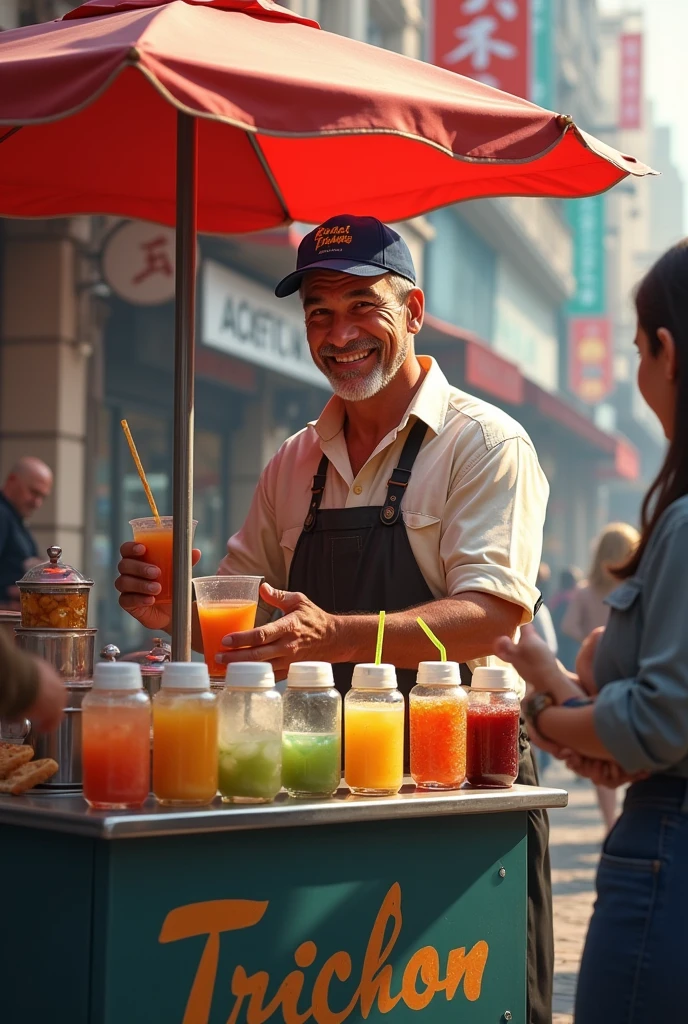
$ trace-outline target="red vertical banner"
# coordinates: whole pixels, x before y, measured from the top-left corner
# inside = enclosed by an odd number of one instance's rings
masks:
[[[431,52],[431,61],[439,66],[525,98],[530,97],[530,48],[530,0],[434,0]]]
[[[569,318],[569,386],[572,393],[585,402],[595,404],[605,399],[613,389],[613,358],[611,328],[610,320],[605,317],[590,317],[578,316]]]
[[[643,84],[643,73],[642,60],[643,38],[640,33],[628,33],[620,35],[620,75],[619,128],[629,130],[636,130],[642,128]]]

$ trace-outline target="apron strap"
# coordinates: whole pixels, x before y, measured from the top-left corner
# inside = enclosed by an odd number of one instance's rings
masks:
[[[304,532],[311,532],[315,525],[317,513],[321,503],[326,482],[327,469],[329,461],[326,455],[323,455],[319,464],[317,472],[314,476],[312,486],[312,496],[308,511],[303,528]]]
[[[388,481],[388,488],[385,502],[380,512],[380,518],[382,523],[387,526],[391,526],[397,523],[401,514],[401,507],[404,496],[411,474],[412,469],[428,429],[426,424],[418,419],[409,433],[397,465]]]

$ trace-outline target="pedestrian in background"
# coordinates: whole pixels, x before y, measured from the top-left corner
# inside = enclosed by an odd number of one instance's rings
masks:
[[[551,598],[548,604],[557,639],[558,656],[564,667],[571,671],[575,669],[576,657],[580,643],[562,632],[562,623],[575,592],[584,575],[577,566],[569,566],[561,571],[559,581],[559,589]]]
[[[0,492],[0,607],[19,609],[17,582],[38,558],[38,550],[35,542],[24,521],[39,509],[52,490],[53,474],[49,467],[38,458],[27,456],[19,460],[11,469]]]
[[[626,563],[637,548],[640,536],[637,530],[629,524],[617,522],[609,524],[602,532],[596,543],[588,579],[576,588],[563,618],[561,627],[563,634],[575,641],[578,649],[587,636],[596,629],[606,625],[610,609],[605,602],[608,596],[618,585],[618,578],[613,571]],[[604,786],[596,785],[597,799],[607,832],[611,830],[617,816],[617,800],[615,790]]]
[[[662,256],[641,282],[636,295],[638,326],[635,342],[639,353],[638,384],[643,398],[657,416],[670,443],[664,463],[643,504],[641,542],[629,561],[616,573],[622,584],[606,599],[611,611],[606,629],[584,644],[579,659],[579,687],[559,666],[542,641],[527,626],[518,645],[503,637],[495,647],[500,657],[510,661],[537,692],[524,710],[540,741],[579,772],[612,786],[630,782],[621,816],[604,843],[596,884],[597,898],[589,928],[578,981],[575,1024],[667,1024],[685,1020],[688,1003],[688,974],[681,958],[688,938],[688,890],[684,870],[688,859],[688,485],[688,238]]]

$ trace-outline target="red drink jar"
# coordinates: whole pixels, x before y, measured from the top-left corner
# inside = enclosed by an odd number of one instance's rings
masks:
[[[513,674],[509,669],[498,667],[479,667],[474,672],[468,700],[467,727],[467,780],[471,786],[487,788],[510,788],[518,776],[520,701],[513,688]]]
[[[142,806],[150,790],[150,742],[151,708],[149,696],[143,689],[139,664],[120,662],[104,662],[96,665],[92,689],[82,702],[82,757],[84,797],[91,807],[102,809],[122,809]]]

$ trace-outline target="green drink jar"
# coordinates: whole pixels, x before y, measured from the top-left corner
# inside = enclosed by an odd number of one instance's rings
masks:
[[[282,730],[282,697],[275,688],[274,672],[269,664],[237,663],[228,666],[224,688],[220,696],[219,745],[219,766],[218,787],[223,801],[238,803],[270,803],[281,789]]]
[[[342,705],[341,696],[335,688],[331,664],[317,662],[301,662],[290,665],[286,692],[284,696],[284,723],[282,753],[282,782],[290,796],[300,798],[324,798],[332,796],[339,787],[341,778],[341,733]]]

